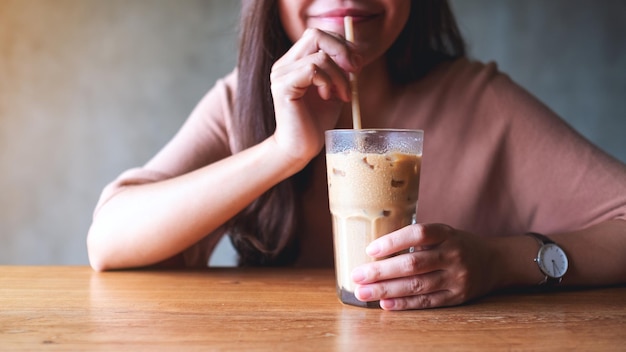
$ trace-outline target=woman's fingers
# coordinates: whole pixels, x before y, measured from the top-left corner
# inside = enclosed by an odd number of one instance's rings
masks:
[[[445,271],[435,271],[424,274],[384,281],[366,285],[358,285],[355,291],[355,296],[362,301],[374,301],[379,300],[381,308],[388,310],[420,309],[456,305],[463,303],[466,299],[466,295],[463,294],[464,291],[453,286],[449,287],[445,283],[450,279]]]
[[[321,97],[326,100],[330,99],[334,94],[344,101],[350,101],[350,90],[349,81],[345,73],[332,59],[329,55],[322,51],[318,51],[296,62],[273,69],[270,77],[272,84],[272,91],[277,96],[283,96],[289,100],[296,100],[303,97],[309,87],[314,86],[318,88],[318,92]]]
[[[493,257],[490,247],[485,241],[470,233],[455,230],[449,226],[437,224],[410,226],[373,241],[368,253],[376,253],[375,257],[379,259],[410,247],[415,247],[417,251],[397,255],[362,265],[353,270],[352,279],[358,285],[355,294],[358,299],[366,301],[381,300],[381,307],[385,309],[413,309],[457,305],[488,292],[493,285],[492,262]]]
[[[427,273],[436,270],[442,266],[443,258],[439,251],[433,250],[425,251],[402,254],[386,259],[362,265],[354,269],[352,273],[352,278],[355,283],[363,284]]]
[[[420,275],[414,275],[397,279],[382,281],[375,284],[360,285],[356,287],[355,294],[359,300],[367,301],[384,299],[396,297],[405,297],[415,295],[421,295],[430,293],[441,290],[441,285],[443,281],[444,272],[436,271]]]
[[[426,271],[425,273],[406,276],[399,276],[395,278],[356,285],[355,296],[362,301],[373,301],[380,300],[380,305],[383,309],[394,310],[431,308],[435,307],[457,305],[467,301],[468,293],[458,274],[454,271],[443,269],[442,270]]]
[[[272,83],[272,90],[275,96],[282,96],[290,100],[296,100],[302,98],[309,87],[313,86],[317,87],[318,93],[322,99],[327,100],[335,96],[346,102],[350,101],[351,94],[349,80],[347,72],[354,72],[358,69],[359,57],[353,52],[352,45],[336,34],[325,32],[318,29],[308,29],[299,41],[294,44],[290,50],[273,65],[270,78]]]
[[[458,300],[453,292],[446,290],[438,291],[427,294],[396,298],[384,299],[380,300],[380,307],[385,310],[400,310],[423,309],[456,305],[463,302]]]
[[[350,86],[348,72],[353,72],[357,69],[351,64],[352,46],[339,36],[318,30],[308,30],[272,67],[270,77],[272,98],[274,105],[276,128],[273,136],[278,145],[291,157],[300,162],[309,161],[318,154],[324,143],[324,131],[335,127],[345,102],[349,102],[351,98]]]
[[[441,243],[453,233],[454,229],[446,225],[438,224],[417,224],[410,225],[379,238],[371,242],[366,249],[367,254],[375,258],[382,258],[411,248],[415,251],[429,249]]]
[[[316,52],[323,51],[344,70],[350,72],[355,72],[358,68],[358,64],[360,60],[357,54],[352,51],[352,44],[348,42],[343,38],[333,33],[327,32],[317,29],[307,29],[304,33],[300,40],[295,43],[286,54],[281,57],[274,65],[275,68],[279,68],[292,62],[299,60]]]

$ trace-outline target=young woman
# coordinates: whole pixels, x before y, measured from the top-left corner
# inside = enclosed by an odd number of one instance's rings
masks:
[[[146,266],[159,264],[205,266],[220,237],[229,235],[244,265],[333,266],[332,239],[323,150],[324,130],[351,127],[349,73],[358,73],[363,128],[423,128],[425,137],[417,224],[406,227],[372,242],[366,252],[377,259],[413,246],[416,251],[355,268],[352,278],[358,285],[356,297],[364,301],[380,300],[382,309],[411,309],[456,305],[501,288],[554,282],[563,285],[600,285],[626,282],[626,167],[585,140],[548,109],[490,64],[475,63],[465,58],[464,45],[447,2],[439,0],[382,0],[360,1],[320,0],[244,0],[238,68],[222,80],[203,98],[176,136],[145,166],[127,171],[106,187],[96,208],[88,239],[89,260],[95,270]],[[559,245],[556,254],[568,256],[569,270],[546,276],[532,259],[538,256],[539,240],[525,234],[532,231],[544,234]],[[348,43],[343,37],[343,16],[354,17],[355,43]]]

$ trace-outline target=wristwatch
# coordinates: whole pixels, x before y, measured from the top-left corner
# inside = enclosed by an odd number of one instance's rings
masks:
[[[540,246],[537,256],[534,260],[545,277],[538,285],[545,285],[552,286],[560,283],[568,268],[568,258],[564,250],[547,236],[538,233],[530,232],[526,234],[536,239],[540,245]]]

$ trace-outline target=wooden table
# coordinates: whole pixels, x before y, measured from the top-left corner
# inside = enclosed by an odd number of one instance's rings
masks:
[[[328,270],[262,269],[212,269],[204,271],[128,271],[97,273],[86,267],[68,267],[0,266],[0,351],[65,350],[157,351],[162,350],[261,350],[284,351],[380,350],[390,352],[409,350],[565,350],[597,351],[626,349],[626,287],[546,293],[525,293],[494,295],[463,306],[419,311],[391,312],[342,305],[336,298],[333,272]]]

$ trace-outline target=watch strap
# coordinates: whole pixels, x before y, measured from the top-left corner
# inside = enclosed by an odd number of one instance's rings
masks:
[[[528,235],[536,239],[539,243],[541,245],[552,243],[555,244],[555,242],[553,241],[548,237],[542,234],[533,232],[527,232],[526,235]]]
[[[542,234],[533,232],[527,232],[526,235],[532,237],[539,243],[540,247],[547,244],[557,244],[548,237]],[[538,283],[541,286],[553,286],[558,284],[562,281],[562,277],[556,278],[550,276],[546,274],[541,270],[540,270],[545,276],[543,280]],[[538,261],[538,257],[535,257],[534,260],[539,265]]]

